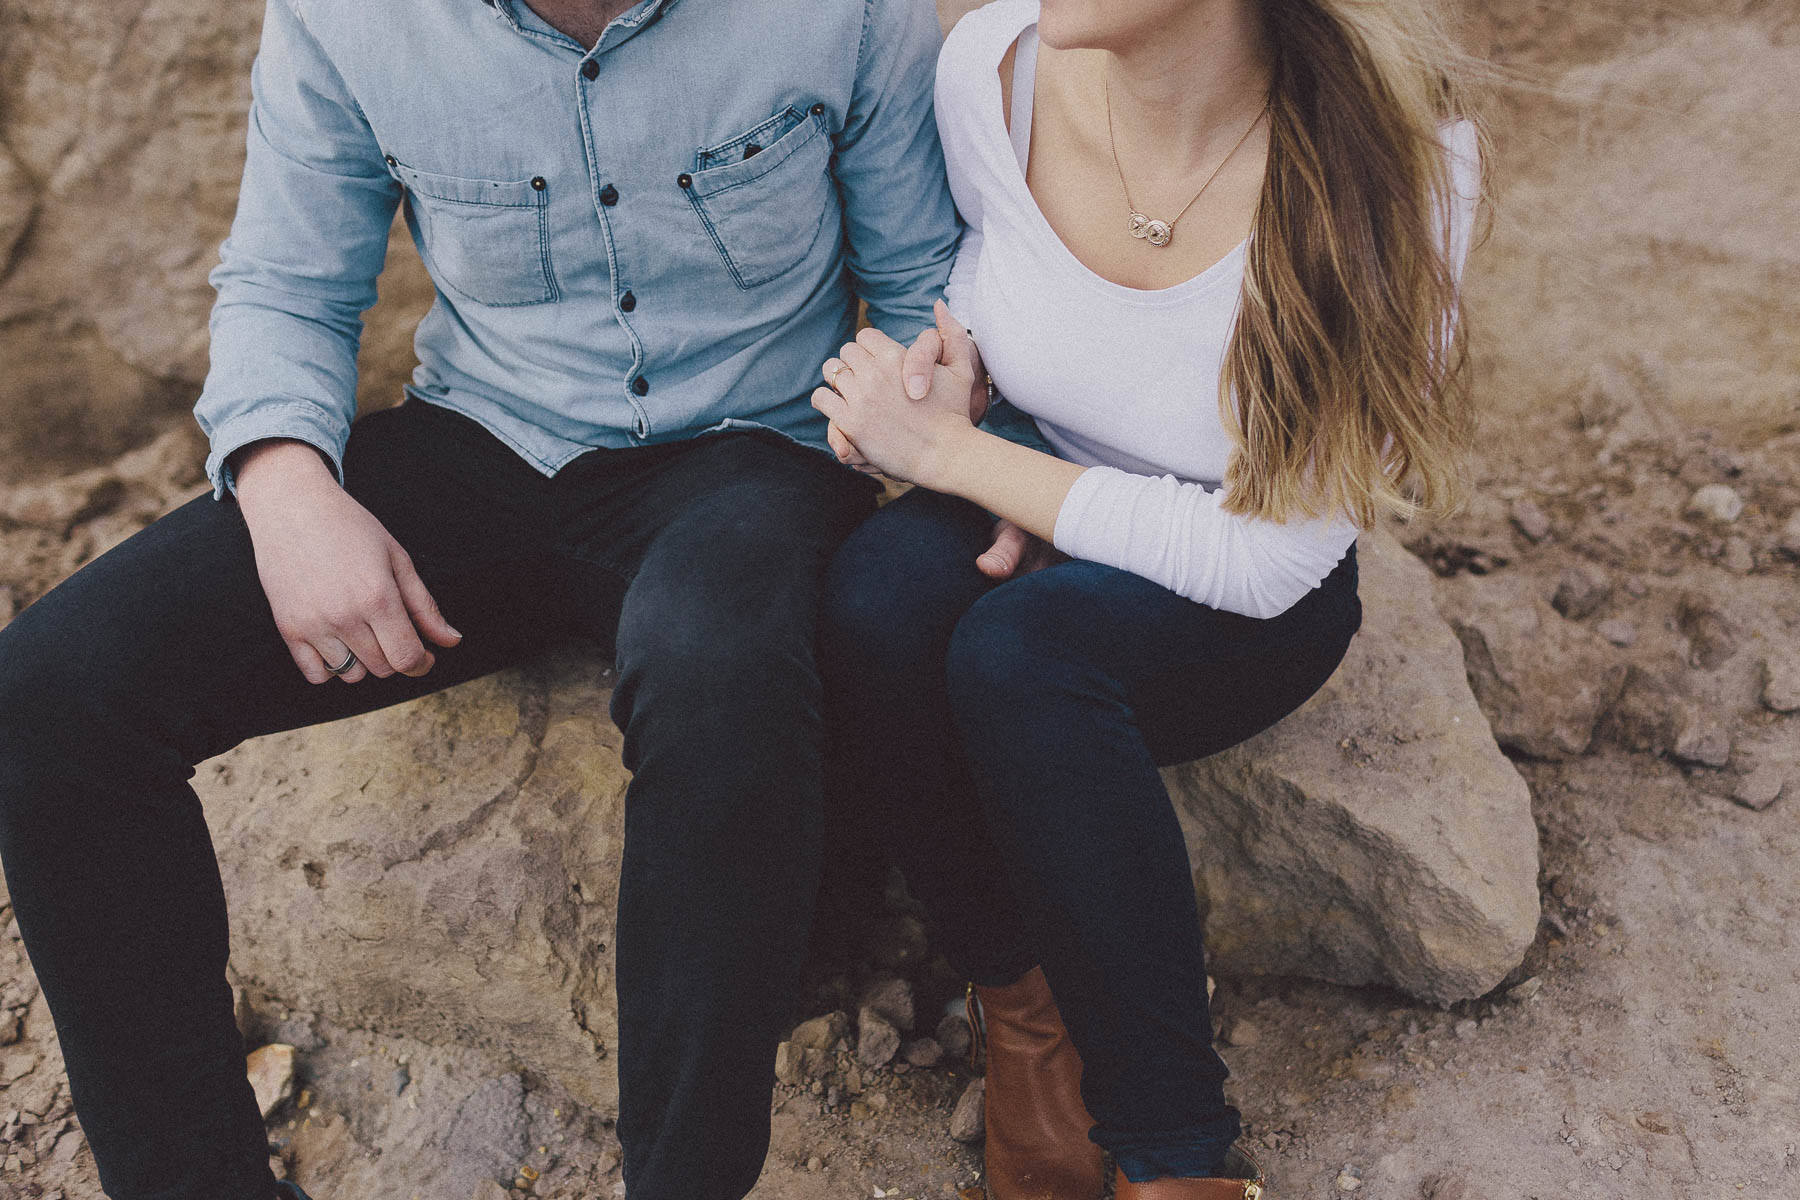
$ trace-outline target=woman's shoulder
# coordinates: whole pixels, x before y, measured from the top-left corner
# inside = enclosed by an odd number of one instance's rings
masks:
[[[1039,0],[993,0],[961,17],[946,37],[938,61],[938,79],[940,91],[951,90],[953,94],[964,94],[984,85],[1018,35],[1037,20],[1040,6]]]

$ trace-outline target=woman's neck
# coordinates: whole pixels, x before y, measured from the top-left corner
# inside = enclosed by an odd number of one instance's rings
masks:
[[[1188,6],[1177,19],[1101,51],[1095,67],[1103,72],[1118,128],[1134,130],[1133,141],[1158,146],[1166,162],[1196,166],[1218,159],[1221,141],[1233,142],[1262,107],[1272,73],[1272,55],[1255,0],[1201,0]]]

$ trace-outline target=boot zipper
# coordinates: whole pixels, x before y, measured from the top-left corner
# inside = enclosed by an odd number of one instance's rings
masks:
[[[971,981],[966,984],[965,997],[965,1015],[970,1031],[970,1046],[968,1056],[968,1067],[973,1072],[984,1044],[984,1035],[982,1022],[978,1021],[976,1014],[979,1004],[974,983]]]

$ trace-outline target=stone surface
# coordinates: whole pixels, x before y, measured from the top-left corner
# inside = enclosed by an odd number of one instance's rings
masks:
[[[1603,574],[1591,568],[1577,565],[1566,568],[1559,578],[1552,600],[1552,606],[1561,614],[1571,620],[1581,620],[1594,614],[1610,595],[1611,585]]]
[[[495,1051],[557,1076],[580,1099],[610,1113],[616,1104],[614,997],[610,956],[626,775],[617,757],[618,735],[607,715],[599,656],[575,649],[366,716],[255,740],[199,767],[195,780],[219,849],[232,919],[232,964],[241,981],[297,1010],[320,1013],[340,1023]]]
[[[247,1055],[246,1068],[260,1111],[265,1118],[293,1093],[295,1065],[295,1047],[276,1043],[261,1047]]]
[[[985,1078],[976,1078],[969,1083],[960,1097],[952,1113],[949,1129],[950,1135],[954,1140],[965,1143],[973,1143],[983,1140],[985,1133],[984,1115],[985,1089]]]
[[[349,1025],[499,1052],[544,1072],[603,1113],[615,1111],[615,1021],[610,955],[625,781],[599,657],[572,643],[523,666],[359,718],[254,740],[199,767],[196,777],[232,901],[233,968],[243,984],[293,1009]],[[1524,784],[1498,751],[1464,681],[1455,639],[1431,610],[1428,572],[1384,533],[1363,541],[1365,624],[1343,668],[1303,710],[1236,750],[1167,772],[1192,851],[1214,963],[1221,972],[1273,972],[1395,987],[1438,1002],[1475,995],[1492,988],[1518,961],[1536,926],[1536,842]],[[861,1061],[892,1062],[913,1015],[903,989],[880,982],[859,1001]],[[790,1039],[796,1049],[827,1052],[849,1029],[841,1012],[799,1026]],[[804,1053],[788,1063],[796,1080],[807,1070]]]
[[[249,72],[263,12],[263,0],[227,0],[198,7],[169,0],[71,0],[52,6],[0,5],[0,363],[0,479],[117,453],[164,423],[186,420],[207,366],[207,318],[215,295],[206,281],[235,209],[249,101]],[[394,267],[364,340],[362,396],[368,408],[391,404],[412,367],[411,330],[433,294],[403,229],[397,228],[391,257]]]
[[[1304,974],[1352,984],[1385,984],[1440,1003],[1487,992],[1517,964],[1535,934],[1537,839],[1525,783],[1501,754],[1467,685],[1457,640],[1434,610],[1427,569],[1383,531],[1358,541],[1364,624],[1336,675],[1300,711],[1237,748],[1165,772],[1183,821],[1203,903],[1210,961],[1219,973]],[[1584,633],[1538,602],[1551,621]]]
[[[1462,644],[1469,681],[1499,743],[1533,757],[1555,759],[1585,754],[1597,722],[1617,698],[1625,680],[1625,664],[1617,649],[1586,628],[1564,619],[1530,589],[1529,582],[1503,576],[1478,581],[1463,577],[1441,581],[1438,594],[1451,625]]]
[[[1733,522],[1742,514],[1743,500],[1734,489],[1725,484],[1708,484],[1697,489],[1690,497],[1683,510],[1686,515],[1699,517],[1720,524]]]
[[[1520,533],[1532,542],[1542,542],[1552,531],[1552,520],[1535,501],[1528,497],[1519,497],[1512,502],[1510,509],[1510,518]]]
[[[1800,651],[1789,649],[1782,652],[1769,654],[1760,665],[1761,687],[1761,702],[1770,710],[1782,713],[1800,711]]]
[[[860,1011],[858,1019],[857,1060],[865,1066],[875,1068],[884,1066],[894,1059],[901,1046],[902,1036],[894,1024],[874,1008],[865,1005]]]

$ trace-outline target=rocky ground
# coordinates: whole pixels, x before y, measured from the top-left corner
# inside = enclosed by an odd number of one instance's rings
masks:
[[[1575,7],[1484,4],[1476,45],[1518,75],[1499,100],[1501,214],[1470,275],[1485,422],[1471,506],[1455,518],[1395,527],[1403,542],[1435,570],[1438,607],[1457,629],[1482,709],[1530,786],[1540,835],[1543,923],[1525,962],[1493,994],[1439,1010],[1394,993],[1275,978],[1220,978],[1215,1003],[1232,1088],[1278,1197],[1389,1200],[1642,1200],[1800,1196],[1800,873],[1800,347],[1792,320],[1800,294],[1800,165],[1769,131],[1793,114],[1794,92],[1767,85],[1800,72],[1791,8],[1763,3],[1591,2]],[[473,1198],[611,1196],[619,1183],[610,1128],[545,1080],[497,1068],[489,1057],[343,1026],[253,992],[243,1006],[249,1043],[294,1046],[292,1091],[272,1106],[268,1129],[281,1166],[324,1200],[387,1196],[466,1200],[441,1181],[487,1176]],[[791,1200],[946,1197],[979,1183],[980,1145],[956,1140],[976,1115],[948,1010],[958,992],[896,890],[868,879],[869,916],[821,940],[774,1102],[775,1142],[758,1196]],[[170,402],[70,444],[33,433],[53,474],[0,465],[0,621],[95,554],[201,488],[197,434]],[[63,1087],[52,1027],[6,909],[0,914],[0,1197],[87,1200],[99,1187]],[[10,154],[48,181],[52,147],[10,134]],[[10,348],[37,327],[15,296],[0,303]],[[126,337],[104,315],[70,320],[78,342]],[[32,237],[53,258],[60,211],[47,197]],[[115,461],[79,446],[139,446]],[[54,353],[42,354],[31,377],[54,378]]]
[[[1800,1191],[1800,954],[1791,931],[1800,900],[1800,520],[1800,431],[1747,441],[1680,421],[1659,398],[1655,377],[1612,363],[1532,427],[1527,453],[1485,455],[1481,497],[1461,517],[1397,530],[1437,573],[1440,605],[1463,638],[1478,696],[1532,790],[1542,847],[1543,925],[1525,963],[1495,993],[1442,1010],[1390,993],[1282,979],[1220,979],[1215,1003],[1235,1096],[1280,1196],[1480,1200],[1794,1195]],[[952,1137],[971,1128],[973,1074],[960,1057],[957,987],[891,880],[852,940],[820,948],[794,1043],[782,1057],[773,1149],[759,1197],[947,1196],[979,1182],[979,1146]],[[540,1079],[495,1073],[486,1058],[337,1025],[250,994],[244,1012],[250,1041],[296,1047],[293,1092],[272,1109],[269,1134],[285,1168],[322,1196],[437,1195],[429,1181],[473,1166],[523,1196],[607,1196],[617,1185],[617,1148],[609,1129]],[[0,1195],[76,1199],[100,1194],[63,1088],[49,1019],[12,927],[0,949]],[[195,487],[191,435],[181,429],[113,467],[8,498],[3,561],[16,603]]]

